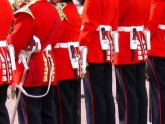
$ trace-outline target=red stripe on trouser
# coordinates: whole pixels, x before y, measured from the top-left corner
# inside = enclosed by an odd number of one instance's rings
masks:
[[[26,108],[26,106],[23,95],[21,93],[21,101],[19,102],[22,102],[25,115],[25,120],[26,118],[25,122],[26,124],[30,124],[28,122],[28,116]]]
[[[126,124],[128,124],[128,99],[126,90],[123,79],[122,75],[121,66],[120,68],[120,77],[119,77],[121,80],[122,84],[120,85],[122,85],[124,94],[126,106]]]
[[[160,124],[162,124],[162,114],[161,109],[162,111],[161,101],[160,88],[158,79],[156,73],[154,64],[154,60],[152,58],[152,64],[153,74],[155,78],[157,84],[158,92],[158,99],[159,105],[160,119]]]
[[[88,78],[89,86],[91,94],[92,100],[92,124],[95,124],[95,122],[94,119],[95,121],[94,115],[95,117],[94,112],[94,98],[93,94],[90,80],[89,76],[89,72],[88,74]]]
[[[63,116],[62,111],[62,107],[61,103],[62,105],[60,95],[59,86],[57,84],[57,88],[58,96],[59,105],[60,109],[59,107],[60,111],[60,124],[63,124]]]

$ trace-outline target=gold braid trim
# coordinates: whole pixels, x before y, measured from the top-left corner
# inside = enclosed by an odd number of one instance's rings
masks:
[[[35,18],[33,14],[29,8],[32,4],[34,4],[34,2],[32,3],[30,3],[19,9],[14,13],[15,15],[19,13],[26,13],[30,15],[34,20]]]
[[[56,7],[58,11],[62,21],[64,20],[68,20],[66,15],[63,10],[67,5],[67,3],[61,3],[61,2],[57,4]]]
[[[44,54],[41,55],[43,55],[44,65],[44,71],[43,82],[47,82],[48,80],[48,71],[49,71],[48,67],[48,63],[46,58]]]

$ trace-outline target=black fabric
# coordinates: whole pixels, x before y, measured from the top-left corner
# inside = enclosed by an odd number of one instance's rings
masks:
[[[85,76],[83,80],[84,92],[85,100],[86,114],[87,124],[92,124],[92,106],[91,108],[92,104],[92,99],[91,88],[89,82],[88,75],[88,71],[85,75]]]
[[[73,0],[60,0],[60,2],[73,2]]]
[[[10,124],[8,112],[5,104],[7,99],[7,91],[8,85],[0,85],[0,124]]]
[[[61,106],[60,105],[59,95],[58,91],[59,93],[58,89],[57,84],[54,88],[54,100],[56,111],[56,115],[55,115],[57,119],[57,124],[61,124],[62,123],[61,118],[62,120],[61,116],[60,109]]]
[[[126,65],[116,66],[116,74],[117,80],[116,78],[117,84],[117,98],[119,110],[119,119],[120,123],[118,124],[146,124],[147,122],[147,95],[145,83],[145,63],[137,63],[139,64]]]
[[[80,5],[84,5],[85,1],[86,0],[78,0],[78,1]]]
[[[151,97],[151,103],[152,109],[151,107],[152,113],[151,117],[152,123],[153,124],[165,124],[165,58],[153,57],[151,57],[148,62],[149,72],[150,89]]]
[[[92,124],[115,124],[115,111],[114,102],[112,94],[112,65],[109,63],[100,63],[102,64],[89,63],[88,71],[89,75],[89,83],[91,91],[92,100],[92,104],[90,108],[89,109],[93,108],[92,109]]]
[[[26,124],[57,124],[57,120],[55,116],[56,114],[55,110],[54,97],[54,86],[51,86],[49,92],[45,97],[41,98],[31,98],[24,95],[22,95],[21,99],[21,103],[25,103],[22,105],[24,106],[20,108],[25,110],[23,112],[25,116],[24,119],[26,119],[26,121],[21,120],[23,121],[21,122],[26,122]],[[47,90],[47,86],[43,86],[41,87],[36,87],[26,88],[24,89],[28,92],[27,93],[35,95],[40,95],[44,94]],[[18,114],[22,115],[21,111],[18,111]]]
[[[72,80],[67,80],[59,81],[58,84],[58,90],[59,96],[58,94],[59,99],[60,111],[57,113],[60,114],[61,118],[61,120],[60,124],[79,124],[80,122],[80,108],[79,110],[80,104],[80,80],[74,79],[70,79]]]
[[[25,109],[26,111],[25,103],[23,99],[23,95],[21,93],[20,99],[18,105],[17,112],[18,110],[18,122],[21,124],[28,124],[27,122],[26,115],[25,117],[26,112]],[[17,96],[18,94],[18,89],[17,91]]]

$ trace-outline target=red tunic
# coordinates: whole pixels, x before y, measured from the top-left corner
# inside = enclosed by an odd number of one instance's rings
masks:
[[[8,1],[9,0],[0,0],[0,40],[6,40],[6,38],[9,32],[12,21],[13,15],[12,9]]]
[[[69,3],[63,3],[62,11],[66,17],[63,21],[62,19],[62,25],[61,30],[59,36],[59,43],[77,42],[79,42],[79,36],[81,24],[81,20],[80,16],[76,7],[72,2],[67,2]],[[73,69],[70,62],[68,48],[56,48],[52,51],[54,52],[56,67],[56,71],[57,79],[60,80],[66,80],[75,78],[74,70]],[[58,5],[60,5],[59,3]]]
[[[14,25],[14,29],[9,39],[8,40],[9,43],[14,45],[16,57],[18,57],[18,55],[22,49],[26,49],[28,45],[32,44],[32,39],[34,35],[38,37],[40,39],[42,50],[49,44],[53,44],[56,40],[56,32],[59,30],[60,18],[56,9],[46,0],[41,0],[34,3],[27,8],[27,6],[25,6],[21,8],[22,12],[17,12],[14,16],[15,21]],[[49,74],[50,70],[47,59],[45,59],[45,52],[41,51],[42,52],[34,53],[32,55],[29,64],[29,69],[27,74],[26,77],[24,85],[25,87],[40,86],[47,85],[48,83]],[[20,80],[22,76],[23,69],[23,65],[17,63],[17,69],[14,73],[14,79],[15,83],[19,83]],[[53,37],[50,37],[51,33],[55,34]],[[56,84],[54,78],[52,84]],[[53,30],[54,27],[57,30]]]
[[[12,77],[11,76],[11,66],[10,61],[6,47],[2,47],[2,45],[7,38],[8,33],[9,33],[12,22],[13,14],[12,9],[8,1],[9,0],[0,0],[0,85],[3,84],[9,83],[10,82]]]
[[[99,31],[98,33],[97,29],[99,25],[104,25],[111,26],[114,31],[117,29],[118,17],[118,9],[117,0],[89,0],[85,1],[84,9],[82,15],[82,22],[83,24],[82,29],[80,35],[80,44],[83,45],[87,46],[88,50],[88,52],[87,61],[91,63],[101,63],[105,62],[103,55],[103,51],[101,48],[99,36]]]
[[[132,26],[144,26],[144,25],[146,22],[148,17],[150,5],[150,0],[119,0],[119,22],[118,26],[125,26],[129,27]],[[119,31],[119,52],[117,53],[115,53],[115,59],[113,63],[116,64],[132,64],[147,60],[146,59],[141,59],[139,61],[138,56],[138,50],[137,48],[134,52],[134,58],[132,61],[132,55],[130,47],[130,32],[125,32]],[[138,40],[142,38],[144,39],[142,31],[138,32],[137,35],[139,35]],[[141,47],[139,48],[144,50],[142,46],[142,49]],[[147,50],[145,50],[145,54],[146,53]],[[139,51],[139,53],[141,52],[143,51]],[[145,55],[142,57],[145,58],[143,57],[147,55]]]
[[[165,57],[165,28],[163,29],[157,28],[161,25],[164,25],[165,26],[165,1],[163,0],[151,0],[151,7],[149,21],[147,24],[148,24],[148,28],[150,29],[151,33],[151,50],[149,52],[149,56],[152,56]]]

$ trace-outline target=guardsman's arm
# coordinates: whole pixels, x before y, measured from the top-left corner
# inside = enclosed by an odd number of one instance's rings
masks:
[[[60,19],[56,25],[56,30],[57,28],[55,35],[56,35],[56,39],[55,37],[54,42],[55,44],[53,44],[54,47],[54,45],[60,41],[61,37],[63,37],[63,33],[65,29],[65,26],[66,28],[68,21],[67,23],[67,18],[63,10],[65,8],[59,5],[62,3],[58,3],[52,6],[55,6],[58,11],[58,13],[60,17]]]
[[[25,49],[25,45],[26,47],[32,39],[31,39],[34,33],[34,27],[35,23],[34,20],[29,14],[25,13],[20,13],[15,15],[15,20],[13,30],[8,40],[9,45],[10,44],[14,44],[13,45],[15,49],[15,51],[16,57],[17,57],[19,53],[22,50],[20,49]]]
[[[150,29],[151,33],[151,37],[152,36],[156,33],[158,29],[158,24],[159,26],[162,15],[164,12],[164,6],[163,8],[164,4],[164,1],[162,0],[151,0],[151,6],[149,19],[147,25],[149,26],[146,26]]]
[[[13,16],[13,12],[11,7],[8,1],[9,0],[0,0],[0,40],[5,40],[10,30],[10,27],[12,23]]]
[[[97,19],[101,17],[99,17],[100,15],[100,8],[99,8],[100,6],[97,1],[96,3],[95,0],[91,1],[93,0],[89,1],[85,1],[84,6],[84,8],[82,14],[82,20],[81,35],[79,41],[80,39],[80,44],[82,45],[86,45],[88,42],[88,38],[92,37],[90,36],[91,34],[92,33],[97,29],[99,24],[98,23],[96,20],[99,20]]]

